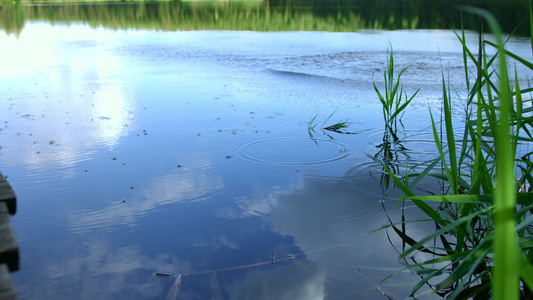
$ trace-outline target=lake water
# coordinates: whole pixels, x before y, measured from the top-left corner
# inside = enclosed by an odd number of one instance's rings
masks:
[[[296,32],[108,30],[77,23],[56,26],[43,22],[28,22],[18,37],[0,33],[0,122],[0,168],[18,195],[18,212],[12,220],[20,247],[21,269],[12,274],[20,299],[386,299],[374,284],[403,266],[397,260],[398,237],[383,230],[366,234],[388,223],[386,213],[399,222],[392,197],[401,195],[395,190],[383,202],[382,168],[372,159],[383,151],[383,121],[381,107],[372,85],[373,79],[381,89],[388,47],[393,46],[397,69],[412,65],[404,75],[404,87],[409,96],[418,88],[422,89],[403,118],[405,129],[399,132],[404,150],[396,153],[399,163],[425,161],[436,155],[429,129],[429,107],[439,115],[443,72],[453,85],[454,109],[462,113],[465,91],[461,46],[451,30],[362,31],[357,33]],[[420,276],[406,272],[378,285],[396,298],[404,298]],[[352,122],[347,135],[318,129],[330,114],[334,113],[326,125],[345,120]],[[511,39],[509,48],[527,58],[530,54],[527,40]],[[422,226],[410,228],[412,236],[421,236],[433,228]],[[307,125],[316,114],[320,124],[310,133]],[[478,36],[468,31],[473,50]],[[408,206],[407,213],[416,215],[417,210]],[[174,284],[181,273],[179,291]]]

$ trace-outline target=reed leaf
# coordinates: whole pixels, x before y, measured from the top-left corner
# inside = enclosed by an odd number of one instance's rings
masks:
[[[374,89],[382,105],[383,115],[386,130],[389,130],[395,132],[397,129],[397,121],[401,119],[405,109],[419,92],[419,90],[416,91],[413,96],[409,98],[406,93],[405,93],[401,84],[401,77],[408,68],[404,68],[400,72],[395,80],[395,72],[394,57],[392,47],[390,47],[390,52],[388,51],[389,56],[387,60],[387,67],[383,74],[385,90],[384,92],[380,92],[374,81],[373,84]]]
[[[464,223],[479,215],[487,212],[491,207],[483,209],[469,215],[461,218],[452,222],[447,222],[448,224],[431,234],[425,237],[418,242],[409,249],[400,255],[400,259],[406,258],[408,255],[422,247],[426,243],[434,239],[440,235],[448,232],[453,229],[459,229],[459,226]]]
[[[462,256],[459,264],[447,278],[437,285],[437,289],[441,289],[445,288],[449,286],[463,278],[470,278],[471,276],[480,265],[481,261],[486,259],[491,250],[491,246],[492,240],[489,236],[474,248],[468,251],[463,252],[467,255]],[[456,289],[459,291],[464,289],[464,287]]]
[[[530,290],[533,290],[533,268],[530,263],[528,259],[522,254],[520,254],[519,256],[520,262],[519,260],[520,272],[520,276],[522,280],[527,286]]]
[[[413,200],[413,203],[418,207],[426,214],[436,222],[444,226],[447,221],[442,219],[436,211],[430,206],[426,203],[422,201],[418,200]],[[415,194],[394,174],[384,165],[383,166],[384,168],[388,173],[394,181],[399,188],[408,196],[415,196]]]
[[[450,165],[449,166],[449,172],[447,172],[449,182],[451,187],[454,194],[458,194],[458,172],[457,165],[456,146],[453,127],[452,120],[451,103],[449,97],[449,87],[447,90],[445,84],[444,75],[442,75],[443,91],[443,104],[444,108],[445,124],[447,140],[448,153]]]
[[[500,49],[500,47],[499,45],[488,40],[485,40],[484,43],[485,43],[492,46],[500,51],[501,51],[506,55],[516,60],[521,63],[528,68],[532,70],[533,70],[533,63],[532,63],[505,49]]]
[[[496,154],[498,158],[496,165],[498,175],[495,199],[495,212],[494,271],[493,283],[494,293],[494,299],[518,299],[519,294],[518,263],[518,247],[515,230],[516,226],[514,216],[516,208],[516,200],[512,178],[514,178],[513,161],[514,152],[509,149],[510,138],[509,109],[512,104],[510,92],[508,84],[509,80],[507,75],[506,62],[500,28],[493,16],[486,12],[480,12],[488,22],[498,41],[498,45],[500,60],[500,123],[499,129],[495,138],[496,146]]]

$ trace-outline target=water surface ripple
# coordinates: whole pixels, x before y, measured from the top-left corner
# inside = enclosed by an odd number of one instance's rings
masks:
[[[350,155],[349,146],[334,140],[316,139],[297,137],[280,137],[276,138],[262,139],[246,143],[238,147],[237,153],[242,158],[249,161],[268,164],[289,165],[303,165],[327,163],[345,158]]]

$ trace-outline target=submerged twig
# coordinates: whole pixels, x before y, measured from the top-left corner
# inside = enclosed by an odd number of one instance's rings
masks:
[[[170,289],[165,298],[169,300],[175,300],[180,290],[182,280],[184,276],[198,275],[202,274],[213,273],[211,284],[212,286],[212,299],[221,299],[221,290],[215,274],[218,272],[225,271],[248,268],[253,267],[270,264],[281,261],[294,259],[296,264],[308,272],[315,273],[300,262],[296,260],[296,257],[302,255],[350,245],[349,243],[345,243],[321,248],[299,254],[287,254],[286,256],[279,258],[274,257],[273,251],[271,257],[269,260],[252,264],[238,266],[219,269],[185,273],[178,274],[177,277],[174,273],[168,272],[159,272],[153,273],[153,276],[160,277],[176,277]],[[319,274],[317,274],[333,287],[338,288],[334,284]]]
[[[182,276],[180,273],[176,278],[174,282],[165,299],[172,300],[176,299],[179,292],[181,283],[182,281]]]
[[[223,300],[223,298],[222,291],[218,282],[218,279],[216,273],[217,272],[213,273],[211,280],[211,299],[214,300]]]
[[[385,290],[375,283],[358,269],[357,268],[357,272],[368,281],[382,293],[387,299],[392,300],[397,300],[392,295],[385,291]]]
[[[322,279],[327,283],[333,287],[338,288],[338,287],[326,278],[318,273],[311,270],[306,266],[304,264],[297,260],[295,260],[295,263],[303,269],[308,272],[316,275]]]

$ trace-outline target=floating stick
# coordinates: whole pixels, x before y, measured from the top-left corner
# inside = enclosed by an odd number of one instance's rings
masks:
[[[176,275],[170,272],[157,272],[153,273],[154,276],[159,277],[170,277],[172,276],[176,278],[169,291],[165,299],[171,300],[175,299],[179,293],[182,280],[184,276],[196,275],[210,273],[214,273],[224,271],[240,269],[254,267],[264,265],[289,259],[294,259],[298,256],[304,255],[312,253],[345,246],[353,245],[355,244],[342,243],[344,244],[340,244],[326,247],[313,250],[298,254],[288,254],[287,256],[280,258],[275,258],[273,251],[270,260],[252,264],[238,266],[225,268],[194,272],[184,273]],[[314,273],[300,262],[296,261],[297,265],[309,272]],[[318,275],[323,279],[329,284],[334,287],[337,287],[323,276]],[[215,278],[213,282],[218,284],[218,280]],[[377,285],[376,287],[381,291],[381,287],[380,289]],[[390,298],[388,299],[395,300],[394,298]],[[383,290],[384,295],[387,294]]]
[[[211,280],[211,300],[223,300],[222,291],[218,282],[217,276],[216,273],[213,273]]]

